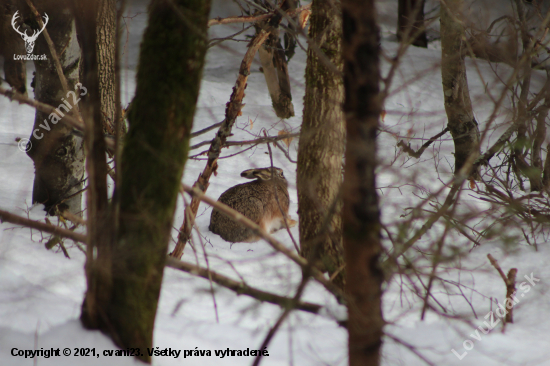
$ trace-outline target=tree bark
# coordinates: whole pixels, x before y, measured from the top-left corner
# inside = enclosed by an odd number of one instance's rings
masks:
[[[280,41],[278,27],[270,33],[269,37],[264,44],[258,51],[259,56],[267,86],[272,100],[272,105],[276,115],[280,118],[289,118],[295,115],[292,99],[287,63],[283,49]]]
[[[76,23],[78,38],[82,53],[81,75],[83,83],[89,91],[80,104],[85,126],[84,131],[86,154],[86,168],[88,177],[87,202],[87,255],[85,268],[87,281],[87,290],[82,307],[81,322],[88,328],[106,330],[101,326],[106,323],[110,324],[106,314],[109,305],[110,295],[112,288],[112,268],[113,226],[109,217],[109,210],[107,198],[107,164],[105,156],[105,144],[103,130],[101,123],[101,111],[99,73],[97,51],[97,16],[99,8],[99,0],[92,0],[85,2],[74,0],[72,4]],[[114,343],[119,343],[117,338],[113,337]]]
[[[115,241],[112,248],[110,278],[103,278],[110,290],[103,307],[95,313],[95,319],[85,319],[91,315],[83,312],[83,321],[107,333],[121,348],[141,348],[140,360],[150,363],[151,359],[145,349],[152,347],[154,322],[177,199],[189,146],[189,140],[199,89],[206,50],[206,29],[210,3],[202,0],[153,0],[149,8],[149,23],[142,41],[137,79],[136,96],[128,117],[130,128],[126,137],[120,165],[121,173],[121,182],[115,193],[120,199],[120,213]]]
[[[415,46],[427,48],[428,43],[424,23],[424,6],[425,0],[398,0],[398,20],[397,37],[400,42],[407,42]],[[419,34],[415,37],[414,37],[417,33]]]
[[[34,161],[35,175],[33,187],[33,203],[43,203],[47,212],[53,215],[55,206],[61,211],[68,209],[71,213],[80,214],[82,210],[81,202],[82,198],[81,194],[77,194],[70,198],[69,197],[82,189],[82,181],[84,173],[84,155],[82,139],[72,134],[72,129],[66,125],[58,122],[65,114],[71,113],[83,93],[83,89],[75,87],[79,80],[78,69],[80,54],[75,31],[73,17],[66,4],[50,0],[34,1],[36,8],[42,17],[46,12],[49,16],[47,30],[53,42],[62,66],[63,72],[68,82],[69,93],[65,94],[60,80],[55,68],[53,58],[42,33],[37,39],[34,54],[47,56],[46,60],[35,61],[36,75],[33,83],[36,100],[58,108],[59,114],[48,114],[36,111],[34,127],[30,137],[27,154]]]
[[[345,158],[345,169],[343,187],[343,226],[346,267],[346,283],[345,290],[350,300],[348,304],[349,365],[379,365],[384,321],[381,309],[381,287],[383,276],[379,260],[382,250],[380,242],[380,221],[375,182],[376,154],[376,136],[381,108],[381,97],[379,91],[380,74],[379,65],[380,39],[375,17],[374,0],[342,0],[344,78],[345,100],[344,105],[347,139]]]
[[[115,81],[115,70],[116,48],[117,37],[116,34],[116,0],[99,0],[99,9],[97,19],[97,52],[99,72],[100,97],[101,109],[101,120],[104,131],[111,135],[115,135],[115,128],[116,108],[120,108],[115,101],[116,94]]]
[[[25,61],[21,60],[14,60],[14,55],[23,55],[26,53],[23,40],[13,29],[11,25],[12,18],[16,11],[23,14],[23,9],[19,9],[21,4],[16,0],[5,0],[0,7],[0,55],[4,57],[4,69],[5,79],[12,88],[23,95],[27,96],[26,77],[26,68]]]
[[[334,282],[340,287],[344,288],[344,283],[341,210],[342,203],[339,194],[342,181],[342,168],[345,143],[345,124],[341,106],[343,102],[343,81],[341,75],[334,73],[325,66],[310,47],[307,58],[306,78],[303,118],[299,142],[297,172],[298,204],[301,255],[331,275],[335,274]],[[320,0],[314,0],[312,4],[312,14],[310,20],[309,36],[324,52],[329,60],[342,72],[343,66],[341,51],[342,26],[340,9],[335,7],[333,3]]]
[[[458,172],[472,153],[479,153],[479,143],[480,135],[477,123],[474,117],[468,87],[464,57],[466,45],[464,43],[464,30],[462,24],[457,21],[462,18],[463,0],[449,0],[441,6],[441,30],[442,62],[441,69],[445,108],[448,119],[448,127],[452,135],[455,147],[455,174]],[[471,177],[477,179],[479,175],[477,167],[471,173]]]

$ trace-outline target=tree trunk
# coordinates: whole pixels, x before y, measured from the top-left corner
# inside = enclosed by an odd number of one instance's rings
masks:
[[[426,48],[428,44],[424,22],[424,6],[425,0],[398,0],[398,20],[397,37],[400,42],[407,42],[415,46]]]
[[[477,123],[473,115],[467,80],[464,58],[464,30],[462,25],[455,20],[462,18],[463,0],[448,0],[445,6],[441,6],[441,29],[442,63],[441,68],[445,107],[448,119],[448,127],[453,137],[455,148],[455,174],[459,171],[466,161],[470,154],[479,152],[479,141],[480,135]],[[477,179],[479,175],[477,167],[471,173],[471,177]]]
[[[344,106],[347,140],[345,158],[345,170],[343,188],[343,226],[346,267],[346,283],[345,290],[349,298],[348,308],[349,356],[349,365],[380,365],[380,350],[382,343],[382,333],[384,322],[381,309],[381,286],[383,278],[379,260],[382,250],[380,242],[380,224],[378,202],[375,186],[376,146],[376,136],[379,118],[382,107],[379,91],[380,74],[379,67],[379,33],[375,18],[374,0],[342,0],[344,79],[345,99]]]
[[[84,173],[84,153],[81,138],[71,134],[72,129],[59,121],[76,106],[84,90],[75,86],[78,82],[78,69],[80,54],[75,31],[73,17],[67,6],[54,0],[33,1],[40,15],[48,14],[49,20],[47,30],[55,46],[65,76],[68,82],[69,93],[65,94],[60,80],[55,68],[53,59],[43,34],[38,37],[34,50],[34,55],[46,55],[46,60],[35,61],[36,75],[33,82],[35,97],[38,101],[57,107],[59,112],[48,115],[37,110],[27,154],[33,161],[35,168],[35,177],[33,187],[33,203],[42,203],[51,215],[56,206],[62,211],[66,209],[78,215],[82,210],[81,203],[82,197],[80,193],[68,198],[82,189],[82,181]]]
[[[97,52],[99,72],[100,97],[101,109],[101,119],[103,128],[105,132],[111,135],[115,135],[115,128],[116,108],[121,108],[115,104],[116,93],[115,82],[115,72],[116,44],[117,40],[116,31],[116,0],[100,0],[97,21]]]
[[[301,255],[322,269],[336,275],[334,282],[343,289],[344,282],[341,211],[342,202],[339,196],[342,180],[342,167],[345,142],[345,125],[341,106],[343,102],[343,81],[341,76],[328,69],[318,57],[311,47],[308,51],[303,118],[299,142],[297,172],[298,203]],[[323,0],[314,0],[312,4],[312,14],[310,20],[309,37],[316,42],[319,48],[323,50],[331,62],[341,71],[343,67],[341,52],[342,27],[340,10],[331,3]]]
[[[100,329],[111,335],[115,343],[120,343],[116,336],[112,336],[113,328],[104,329],[103,324],[112,325],[106,314],[109,306],[110,296],[112,289],[112,251],[114,231],[112,222],[109,217],[109,209],[107,199],[107,165],[105,155],[105,146],[103,130],[101,123],[101,112],[99,74],[97,49],[97,16],[99,9],[99,0],[92,0],[85,2],[73,0],[73,12],[75,16],[78,38],[82,52],[82,63],[81,67],[82,79],[89,91],[82,101],[81,108],[85,126],[86,167],[88,176],[87,199],[87,257],[85,266],[87,283],[87,290],[82,307],[81,322],[90,329]]]
[[[21,60],[14,60],[14,55],[23,55],[26,53],[23,40],[13,29],[11,24],[12,18],[16,11],[23,12],[23,9],[19,9],[20,5],[16,0],[5,0],[0,7],[0,55],[4,57],[4,69],[5,79],[12,88],[23,95],[27,95],[26,80],[26,68],[25,61]]]
[[[145,349],[152,347],[154,322],[177,199],[189,146],[190,133],[197,100],[206,50],[206,29],[210,5],[209,1],[193,0],[153,0],[149,8],[149,23],[144,35],[141,47],[136,90],[133,106],[129,114],[130,129],[125,138],[125,144],[120,165],[121,173],[121,182],[115,193],[120,199],[120,217],[115,242],[112,248],[111,289],[105,307],[95,314],[97,327],[111,336],[116,343],[123,348],[141,348],[140,360],[150,363],[151,359]]]

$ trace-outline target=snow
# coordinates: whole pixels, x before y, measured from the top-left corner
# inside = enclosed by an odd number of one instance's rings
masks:
[[[472,243],[453,232],[446,241],[461,254],[456,260],[441,264],[437,274],[447,280],[447,287],[436,285],[433,294],[449,312],[448,317],[429,311],[424,321],[419,320],[424,300],[414,295],[413,286],[421,286],[417,279],[396,275],[384,289],[383,304],[388,333],[414,348],[436,365],[550,365],[550,295],[548,287],[550,248],[541,236],[536,252],[516,228],[499,226],[499,234],[471,251]],[[117,349],[110,339],[99,332],[85,330],[79,322],[80,308],[86,288],[84,273],[84,254],[69,240],[64,241],[71,259],[55,248],[48,251],[44,246],[49,237],[34,230],[3,222],[0,226],[0,365],[139,365],[132,357],[105,357],[103,351]],[[441,89],[440,49],[409,49],[396,73],[385,108],[387,112],[379,137],[380,163],[378,182],[383,221],[395,232],[395,224],[408,219],[400,216],[420,202],[420,198],[439,192],[439,202],[443,201],[447,190],[441,188],[451,179],[453,143],[448,134],[432,145],[419,160],[409,159],[395,145],[403,138],[416,149],[429,138],[442,130],[446,122]],[[277,305],[265,304],[214,285],[214,295],[207,280],[166,268],[155,326],[154,345],[160,349],[212,351],[212,356],[177,358],[166,356],[153,357],[153,365],[240,365],[252,362],[252,357],[215,357],[214,350],[259,348],[265,336],[282,311]],[[276,253],[264,242],[229,244],[208,230],[211,208],[201,205],[197,219],[198,234],[194,232],[194,246],[187,246],[182,260],[206,266],[233,279],[244,278],[249,285],[282,295],[293,296],[301,275],[300,269],[285,257]],[[310,282],[302,299],[324,305],[320,316],[296,311],[291,314],[270,344],[262,365],[345,365],[347,361],[347,331],[336,323],[345,318],[345,310],[318,283]],[[33,162],[18,148],[16,137],[27,138],[32,130],[34,110],[0,97],[0,208],[36,220],[45,220],[41,205],[31,206]],[[296,116],[283,122],[275,116],[258,61],[252,66],[242,116],[238,119],[231,140],[249,140],[260,134],[264,127],[272,135],[281,130],[299,131],[301,120],[306,54],[299,49],[289,65]],[[247,43],[228,43],[209,49],[193,130],[199,130],[222,120]],[[486,257],[490,252],[505,270],[518,267],[518,283],[531,274],[539,280],[528,292],[517,291],[520,301],[515,309],[515,321],[502,333],[499,325],[488,334],[474,331],[486,321],[485,315],[505,298],[505,285]],[[482,61],[467,59],[468,81],[477,121],[483,126],[492,112],[492,103],[486,92],[497,98],[502,89],[499,79],[510,75],[511,69],[504,65],[492,66]],[[129,33],[124,35],[122,102],[127,104],[133,95],[140,40],[147,19],[143,2],[131,2],[125,20]],[[239,173],[247,168],[270,166],[267,146],[261,145],[234,157],[220,160],[217,176],[212,177],[207,195],[216,198],[228,188],[244,181]],[[425,364],[406,347],[387,337],[383,347],[383,365],[420,365]],[[93,348],[99,357],[64,356],[32,359],[10,355],[14,348],[21,350],[60,349]],[[273,149],[274,165],[283,168],[289,184],[291,217],[297,219],[296,167],[277,149]],[[382,32],[384,53],[394,55],[398,47],[389,34],[390,24],[395,24],[391,6],[385,4],[379,8],[383,15]],[[491,206],[478,200],[470,190],[463,193],[457,214],[484,213]],[[503,110],[491,126],[484,147],[497,138],[510,124],[509,103],[506,99]],[[206,163],[199,158],[187,161],[183,181],[192,185]],[[417,244],[417,249],[428,248],[444,233],[444,225],[436,225]],[[210,37],[218,37],[237,32],[239,25],[212,27]],[[212,16],[237,14],[229,5],[215,2]],[[180,196],[174,222],[173,240],[183,220],[183,201]],[[428,270],[431,259],[423,259],[420,251],[410,250],[408,255]],[[274,236],[292,249],[293,245],[287,232],[282,229]],[[192,145],[210,139],[216,134],[214,130],[192,140]],[[492,223],[490,217],[484,221],[470,221],[480,231]],[[229,156],[247,147],[232,147],[223,150],[223,156]],[[290,145],[290,155],[296,160],[297,144],[297,138]],[[537,91],[545,79],[533,78],[532,88]],[[33,65],[28,63],[28,83],[32,78]],[[382,62],[383,74],[387,74],[390,65]],[[298,239],[298,230],[295,226],[290,233]],[[450,349],[461,355],[468,351],[461,361]],[[412,227],[419,227],[424,221],[416,220]],[[195,155],[208,148],[191,151]]]

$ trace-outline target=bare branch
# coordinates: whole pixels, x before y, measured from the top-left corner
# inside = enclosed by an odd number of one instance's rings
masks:
[[[226,141],[223,147],[234,146],[255,145],[283,140],[289,138],[294,138],[299,136],[299,133],[295,133],[291,134],[287,134],[275,136],[260,137],[260,138],[254,140],[234,141]],[[212,143],[211,139],[210,141],[204,141],[200,143],[194,145],[190,147],[190,150],[199,148]]]
[[[0,209],[0,222],[8,222],[19,225],[35,229],[55,235],[68,238],[79,242],[86,243],[86,235],[78,233],[56,226],[41,222],[28,219],[8,212]]]
[[[220,18],[220,17],[209,20],[207,26],[210,27],[216,25],[224,24],[241,23],[249,23],[262,21],[276,15],[277,11],[267,13],[263,14],[254,16],[235,16],[224,18]],[[298,8],[297,8],[286,13],[289,17],[293,16],[305,10],[309,10],[311,7],[311,3]]]
[[[277,251],[282,253],[301,267],[305,271],[311,271],[312,277],[326,288],[330,292],[335,296],[340,303],[344,303],[346,296],[338,287],[325,278],[322,272],[311,266],[306,259],[300,256],[275,239],[258,225],[243,215],[224,204],[207,196],[197,188],[183,184],[182,186],[185,192],[215,208],[223,214],[231,218],[235,221],[253,230],[254,233],[263,239]]]
[[[267,292],[252,287],[243,282],[237,281],[213,271],[199,266],[176,259],[172,257],[167,257],[166,266],[175,269],[183,271],[212,281],[220,285],[233,291],[239,295],[243,294],[251,297],[257,300],[271,303],[285,308],[296,309],[311,313],[317,314],[322,307],[321,305],[305,302],[293,303],[293,299]]]
[[[414,151],[411,147],[402,140],[401,139],[397,145],[398,147],[402,147],[404,152],[408,153],[411,156],[415,158],[420,158],[420,157],[425,150],[436,140],[450,130],[448,128],[447,126],[444,130],[431,138],[425,143],[424,143],[418,151]]]
[[[0,86],[0,93],[8,98],[13,101],[14,100],[21,104],[25,104],[30,106],[42,112],[47,114],[56,113],[56,109],[49,105],[29,98],[22,94],[21,94],[14,90],[8,90]],[[84,126],[83,122],[72,116],[68,114],[66,114],[60,121],[75,129],[79,132],[84,133]],[[114,151],[114,140],[105,136],[105,144],[109,150]]]

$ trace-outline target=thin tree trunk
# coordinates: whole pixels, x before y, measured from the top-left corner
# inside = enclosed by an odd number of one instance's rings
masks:
[[[103,130],[101,123],[101,107],[98,60],[97,51],[97,16],[99,9],[99,0],[92,0],[85,2],[73,0],[73,12],[75,16],[79,43],[82,51],[82,64],[81,69],[83,84],[87,86],[88,92],[81,102],[81,110],[85,125],[86,168],[88,177],[87,202],[87,230],[88,240],[86,266],[87,290],[82,307],[81,321],[87,327],[93,329],[101,329],[112,335],[112,331],[108,332],[102,325],[109,322],[106,315],[109,304],[112,287],[112,267],[113,226],[109,217],[107,197],[107,165],[105,155],[105,146]],[[114,341],[118,343],[118,339],[113,337]]]
[[[348,304],[349,360],[350,365],[372,366],[380,364],[380,352],[384,322],[381,309],[381,302],[383,274],[379,261],[382,250],[380,242],[380,221],[375,182],[376,154],[376,135],[380,113],[382,108],[379,90],[380,75],[379,66],[379,33],[375,18],[374,0],[342,0],[344,79],[345,97],[344,108],[347,138],[343,190],[343,226],[346,267],[346,292],[350,300]]]
[[[82,210],[81,203],[82,197],[80,193],[68,198],[82,189],[82,181],[84,173],[84,153],[81,138],[73,135],[69,126],[58,122],[66,114],[70,113],[81,97],[84,89],[75,86],[79,80],[78,69],[80,55],[74,25],[73,16],[67,6],[53,0],[33,1],[41,17],[47,12],[49,19],[47,29],[62,65],[63,72],[68,82],[69,93],[65,94],[60,80],[55,68],[53,59],[43,34],[38,37],[34,51],[36,55],[46,55],[46,60],[35,61],[36,75],[33,82],[35,97],[38,101],[57,107],[60,113],[50,115],[37,111],[27,154],[34,162],[35,176],[33,187],[33,203],[42,203],[50,214],[54,213],[53,209],[57,206],[62,211],[66,209],[78,215]]]
[[[341,200],[339,193],[342,180],[342,168],[345,143],[345,129],[344,118],[341,106],[343,102],[343,82],[341,74],[336,74],[325,66],[310,47],[308,51],[303,118],[299,142],[297,172],[298,203],[301,255],[317,265],[320,269],[328,271],[330,275],[335,274],[334,282],[340,287],[344,288],[344,283],[341,211]],[[325,53],[330,61],[342,72],[343,66],[341,51],[342,26],[340,9],[332,3],[321,0],[314,0],[312,4],[312,14],[310,20],[309,36]]]
[[[407,42],[415,46],[426,48],[428,44],[424,22],[424,6],[425,0],[398,0],[398,20],[397,37],[400,42]],[[419,34],[415,37],[414,37],[417,33]]]
[[[176,203],[189,146],[190,133],[198,95],[207,43],[206,31],[210,2],[200,0],[153,0],[149,8],[149,23],[143,38],[140,55],[135,102],[129,114],[130,129],[126,137],[120,166],[121,182],[116,193],[120,201],[120,216],[115,242],[112,249],[111,277],[102,279],[110,282],[107,302],[96,314],[95,323],[97,327],[108,334],[121,348],[141,348],[139,358],[150,364],[151,358],[145,349],[152,347],[154,323]]]
[[[453,137],[455,148],[455,174],[458,172],[472,153],[479,153],[479,141],[480,135],[477,123],[473,115],[467,80],[464,58],[464,50],[466,46],[464,42],[464,30],[462,24],[457,20],[462,18],[463,0],[448,0],[441,7],[441,29],[442,63],[441,68],[444,97],[449,129]],[[479,178],[477,166],[471,173],[472,178]]]
[[[99,72],[101,112],[102,125],[105,132],[115,136],[115,128],[116,108],[121,108],[115,104],[116,93],[115,82],[115,72],[116,44],[117,40],[116,33],[116,0],[100,0],[97,21],[97,52]]]

